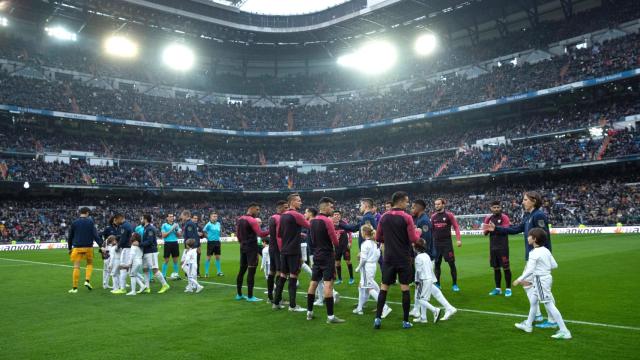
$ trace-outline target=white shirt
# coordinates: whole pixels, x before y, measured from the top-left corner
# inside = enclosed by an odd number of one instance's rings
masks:
[[[187,249],[184,254],[183,257],[182,262],[183,260],[184,265],[196,265],[197,263],[197,249],[193,248],[195,249]]]
[[[107,248],[108,253],[110,258],[114,258],[116,257],[117,247],[116,245],[108,245]]]
[[[265,246],[262,250],[262,259],[261,268],[263,268],[267,266],[267,264],[270,264],[269,247],[270,246]]]
[[[558,265],[551,253],[546,247],[541,246],[534,249],[530,251],[529,255],[529,259],[526,265],[523,274],[516,280],[520,281],[531,276],[544,276],[551,275],[551,270],[557,268]]]
[[[435,278],[433,271],[432,263],[431,259],[429,255],[425,253],[421,253],[416,256],[415,261],[415,276],[416,280],[427,282],[434,282]]]
[[[142,263],[143,253],[140,247],[138,246],[131,246],[130,254],[131,258],[131,263]]]
[[[379,259],[380,255],[380,251],[377,247],[373,240],[367,239],[361,244],[360,255],[360,263],[376,263]]]

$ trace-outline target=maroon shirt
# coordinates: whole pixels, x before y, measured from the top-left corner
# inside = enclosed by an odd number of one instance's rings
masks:
[[[489,234],[490,238],[490,250],[504,250],[508,249],[508,235],[499,233],[495,231],[490,233],[485,231],[485,235]],[[505,214],[502,213],[498,215],[493,215],[487,216],[484,220],[484,224],[492,223],[497,226],[508,227],[510,226],[510,221],[509,217]]]
[[[333,261],[335,257],[335,248],[339,243],[338,236],[334,227],[332,220],[323,214],[319,214],[318,216],[310,221],[310,236],[314,242],[314,257],[315,261],[322,260],[329,260]]]
[[[303,227],[309,229],[310,225],[309,223],[302,214],[295,210],[288,210],[281,215],[277,233],[281,239],[282,243],[280,250],[282,255],[301,255],[301,251],[300,247],[301,241],[301,231]]]
[[[239,217],[237,221],[237,227],[236,232],[238,240],[241,245],[241,252],[257,251],[259,250],[257,240],[258,236],[262,237],[266,237],[270,232],[261,230],[256,219],[249,215],[244,215]]]
[[[399,264],[409,263],[411,258],[412,243],[414,243],[420,238],[416,228],[412,217],[404,211],[399,209],[393,209],[383,214],[377,227],[376,236],[377,243],[384,243],[384,263]]]
[[[452,226],[456,234],[456,238],[459,242],[461,238],[460,233],[459,226],[455,217],[454,214],[449,211],[445,210],[444,212],[436,212],[431,215],[431,220],[433,229],[432,234],[433,241],[436,245],[441,244],[451,244],[451,231]]]

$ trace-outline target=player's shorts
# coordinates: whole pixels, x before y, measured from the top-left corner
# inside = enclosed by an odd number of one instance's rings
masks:
[[[275,274],[276,272],[280,272],[281,270],[281,257],[280,252],[276,249],[272,249],[272,246],[270,246],[269,249],[270,264],[269,265],[269,271]],[[274,248],[278,246],[276,245],[275,244]]]
[[[437,261],[443,258],[445,260],[444,261],[448,262],[455,261],[454,251],[451,242],[447,243],[435,243],[435,260]]]
[[[551,291],[552,283],[552,275],[540,276],[536,276],[534,275],[531,280],[532,280],[532,295],[536,297],[540,303],[555,302]]]
[[[299,273],[301,265],[301,256],[296,254],[297,255],[287,255],[281,254],[281,273],[286,274],[292,274],[296,275]]]
[[[416,295],[415,295],[417,300],[422,300],[427,301],[429,300],[431,296],[431,292],[433,284],[431,280],[424,280],[420,281],[416,281]]]
[[[258,251],[253,249],[249,249],[251,250],[243,251],[241,249],[240,256],[240,266],[242,267],[246,267],[250,266],[253,267],[257,266],[258,262]]]
[[[411,282],[412,277],[410,264],[408,262],[404,263],[392,263],[386,262],[383,269],[382,274],[382,283],[386,285],[391,285],[395,283],[396,279],[398,280],[400,284],[407,285]]]
[[[359,287],[363,289],[368,289],[377,287],[377,284],[375,283],[375,279],[377,268],[377,261],[372,263],[366,263],[360,270],[360,278]]]
[[[184,264],[182,267],[182,269],[187,276],[187,277],[192,278],[196,278],[197,276],[197,266],[194,264]]]
[[[207,256],[217,255],[221,255],[221,245],[220,241],[208,241],[207,244]]]
[[[143,255],[143,267],[147,269],[158,269],[158,253],[156,252],[154,253],[147,253]]]
[[[307,244],[305,243],[301,243],[301,258],[302,262],[307,262],[308,258],[307,248],[308,248]]]
[[[111,269],[111,274],[112,276],[116,276],[118,273],[120,269],[119,270],[120,260],[120,253],[116,252],[114,256],[110,258],[110,264],[109,268]]]
[[[130,259],[131,257],[131,253],[130,248],[122,248],[120,251],[120,264],[122,265],[131,263]]]
[[[94,255],[93,251],[93,247],[81,247],[77,248],[73,248],[71,253],[70,256],[71,261],[79,261],[83,259],[87,259],[87,262],[92,262],[93,260]]]
[[[350,261],[350,250],[348,246],[348,244],[340,244],[336,249],[336,255],[335,257],[336,261],[340,261],[343,259],[346,261]]]
[[[510,269],[509,256],[509,249],[497,249],[495,250],[490,250],[490,266],[493,268],[499,268],[501,267],[506,270]]]
[[[164,247],[164,258],[168,258],[171,257],[176,258],[180,256],[179,253],[179,246],[178,242],[165,242]]]
[[[312,267],[311,280],[316,282],[325,281],[333,281],[336,277],[335,263],[332,258],[317,258]]]

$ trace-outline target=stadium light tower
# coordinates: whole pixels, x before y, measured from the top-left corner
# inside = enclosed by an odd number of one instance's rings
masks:
[[[137,56],[138,52],[138,45],[131,40],[123,36],[115,35],[107,38],[104,44],[104,48],[106,53],[113,56],[117,57],[126,58],[133,58]]]
[[[77,41],[77,34],[70,31],[60,26],[56,26],[52,27],[45,27],[45,32],[46,32],[48,36],[64,41]]]
[[[167,66],[175,70],[184,71],[189,70],[193,66],[195,57],[193,51],[184,45],[175,43],[166,47],[162,55],[163,60]]]
[[[360,48],[353,52],[340,56],[337,60],[338,65],[354,69],[370,75],[378,74],[387,71],[395,64],[397,57],[397,53],[395,48],[390,42],[378,40],[367,43]]]
[[[425,56],[430,55],[435,49],[437,45],[437,38],[434,34],[430,33],[426,33],[419,36],[416,40],[414,47],[414,49],[418,55]]]

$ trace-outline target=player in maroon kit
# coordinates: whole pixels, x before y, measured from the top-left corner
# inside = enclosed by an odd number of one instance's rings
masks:
[[[384,213],[378,224],[376,234],[376,242],[384,244],[384,266],[382,272],[382,284],[378,299],[376,315],[374,322],[374,328],[378,330],[381,326],[381,318],[385,303],[389,286],[395,283],[396,279],[399,281],[402,293],[403,321],[402,327],[406,329],[413,327],[409,321],[410,295],[409,284],[413,276],[411,266],[411,245],[419,239],[422,230],[416,228],[412,218],[406,211],[410,200],[406,192],[399,191],[392,194],[392,209]]]
[[[269,236],[269,232],[261,230],[257,218],[260,212],[260,205],[256,203],[250,203],[246,214],[238,218],[236,231],[238,240],[240,243],[240,267],[237,279],[237,291],[236,300],[246,300],[252,302],[262,301],[253,295],[256,267],[258,263],[258,256],[259,250],[257,240],[257,236],[264,237]],[[248,269],[247,282],[248,291],[246,298],[242,293],[243,278]]]
[[[311,282],[308,290],[307,299],[307,320],[311,320],[314,318],[313,311],[316,290],[320,281],[324,282],[324,289],[323,293],[327,314],[327,324],[341,323],[345,322],[334,315],[333,281],[335,280],[335,248],[339,243],[338,236],[335,229],[335,223],[328,217],[333,215],[334,200],[326,197],[320,200],[319,205],[319,214],[310,221],[310,236],[314,242],[314,262],[312,270]]]
[[[432,236],[435,247],[435,265],[434,270],[437,280],[436,286],[440,288],[441,265],[443,257],[448,264],[450,268],[453,283],[452,288],[454,292],[460,291],[457,282],[457,272],[451,234],[451,228],[455,231],[458,247],[462,247],[461,237],[458,223],[453,213],[445,209],[446,201],[441,198],[437,198],[434,203],[436,211],[431,216],[431,221],[433,228]]]
[[[512,276],[509,264],[509,250],[508,235],[495,232],[490,232],[484,229],[484,234],[490,236],[490,265],[494,270],[495,288],[488,294],[493,296],[502,294],[501,285],[501,268],[503,269],[505,277],[505,296],[509,298],[512,294],[511,287],[511,278]],[[484,224],[492,223],[496,226],[510,227],[510,220],[508,216],[502,212],[502,207],[500,201],[492,201],[491,208],[492,215],[487,216],[484,220]]]
[[[296,304],[297,279],[301,264],[301,232],[302,228],[310,229],[310,224],[299,211],[302,205],[302,200],[299,194],[291,194],[286,198],[290,209],[281,214],[277,232],[282,244],[280,248],[281,254],[281,275],[276,286],[276,291],[274,297],[274,309],[280,309],[280,303],[285,282],[287,277],[289,278],[288,290],[289,294],[289,311],[304,312],[307,310]]]

